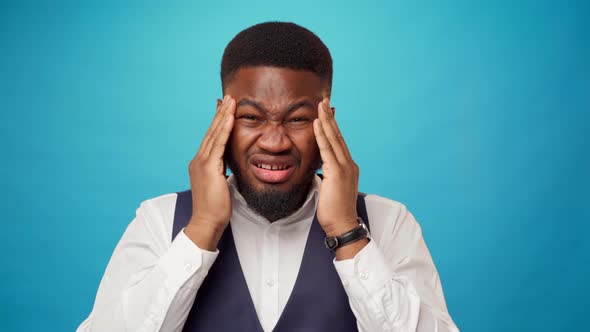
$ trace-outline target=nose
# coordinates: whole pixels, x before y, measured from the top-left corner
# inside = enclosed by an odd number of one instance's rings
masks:
[[[286,130],[282,125],[283,124],[271,123],[270,122],[266,124],[264,129],[257,141],[258,147],[271,153],[276,153],[276,154],[287,151],[291,149],[293,144],[291,140],[288,136]]]

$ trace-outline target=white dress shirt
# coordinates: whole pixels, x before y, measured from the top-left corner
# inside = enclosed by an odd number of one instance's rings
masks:
[[[195,295],[219,253],[200,249],[182,232],[172,241],[172,229],[177,194],[173,193],[161,196],[142,202],[133,221],[129,225],[116,247],[100,284],[92,312],[76,331],[181,331],[194,301]],[[370,332],[385,331],[459,331],[448,314],[439,277],[423,238],[420,227],[410,212],[401,203],[374,195],[367,195],[365,199],[371,232],[371,241],[352,259],[333,262],[347,294],[360,331]],[[234,177],[230,176],[228,180],[232,198],[231,226],[241,267],[261,325],[266,332],[271,332],[277,322],[294,286],[316,207],[321,181],[317,176],[303,206],[292,215],[272,223],[252,211],[237,190]]]

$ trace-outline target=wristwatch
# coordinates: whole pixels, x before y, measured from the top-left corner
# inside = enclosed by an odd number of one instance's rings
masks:
[[[359,222],[359,226],[348,232],[347,232],[340,236],[336,237],[326,237],[324,241],[327,248],[333,252],[334,252],[339,248],[365,238],[369,238],[369,233],[367,228],[363,221],[361,217],[357,217],[357,221]]]

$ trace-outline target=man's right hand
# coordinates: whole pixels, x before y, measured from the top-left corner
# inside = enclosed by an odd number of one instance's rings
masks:
[[[189,164],[189,172],[192,196],[193,212],[189,223],[184,230],[185,234],[201,249],[215,251],[222,234],[229,222],[232,213],[231,198],[225,175],[225,167],[223,159],[225,148],[234,125],[236,104],[232,96],[226,95],[221,104],[217,106],[217,111],[196,155]]]

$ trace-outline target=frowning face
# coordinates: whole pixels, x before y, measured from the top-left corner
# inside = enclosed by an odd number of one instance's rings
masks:
[[[313,130],[313,120],[318,117],[317,110],[318,103],[329,94],[329,86],[317,75],[308,71],[263,66],[240,68],[226,84],[225,92],[236,100],[236,119],[226,152],[226,161],[237,178],[240,190],[248,202],[248,194],[265,195],[266,199],[277,199],[290,193],[288,200],[300,202],[297,208],[305,197],[313,176],[320,165],[320,156]],[[296,191],[303,192],[296,195]]]

